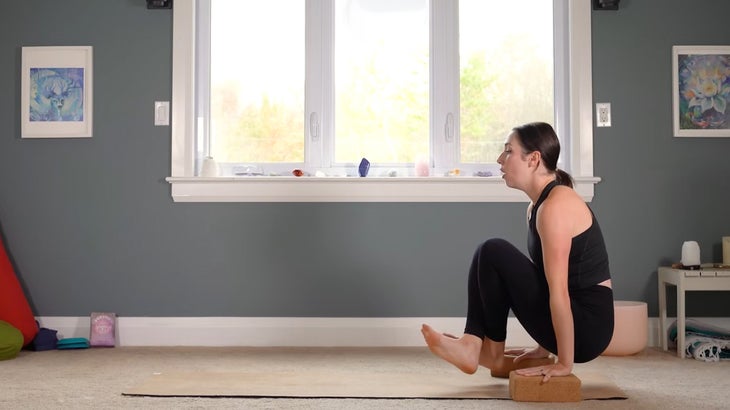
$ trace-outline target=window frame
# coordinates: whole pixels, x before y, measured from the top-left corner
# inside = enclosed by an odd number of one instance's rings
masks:
[[[526,202],[530,199],[520,191],[506,187],[501,177],[448,176],[416,177],[341,177],[247,176],[201,177],[195,176],[195,35],[195,0],[177,0],[173,12],[172,109],[171,136],[171,175],[165,179],[171,186],[171,194],[174,202]],[[560,89],[556,86],[556,100],[560,94],[568,101],[566,110],[557,110],[555,128],[568,139],[562,160],[569,162],[569,170],[574,177],[576,190],[587,202],[592,200],[595,186],[601,179],[593,175],[593,139],[591,49],[591,2],[581,1],[557,0],[554,27],[568,27],[567,44],[556,44],[555,77],[562,76],[555,85],[564,84]],[[447,101],[455,97],[458,105],[458,90],[436,89],[432,88],[432,101]],[[443,18],[442,13],[455,13],[451,0],[432,0],[432,10],[438,9],[440,13],[431,13]],[[434,149],[433,156],[436,162],[449,163],[445,150]],[[322,155],[321,137],[319,146],[307,143],[308,155]],[[445,117],[447,113],[433,112],[444,109],[432,103],[432,118]],[[431,123],[432,135],[444,126],[435,120]],[[562,61],[568,61],[568,70],[558,69]],[[325,121],[320,121],[320,127],[332,127]],[[324,70],[320,81],[332,73]],[[458,114],[453,126],[458,129]],[[568,16],[568,22],[562,21],[564,15]],[[453,64],[441,69],[453,69]],[[318,84],[307,83],[308,88]]]

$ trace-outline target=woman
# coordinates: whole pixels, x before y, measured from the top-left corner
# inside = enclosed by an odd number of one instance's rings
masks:
[[[525,376],[542,376],[545,383],[553,376],[570,375],[574,364],[590,361],[602,353],[608,345],[613,333],[613,299],[607,254],[601,230],[590,208],[572,188],[572,177],[556,167],[561,147],[553,128],[547,123],[531,123],[513,129],[498,160],[506,184],[527,194],[531,201],[527,211],[529,258],[508,242],[500,239],[491,239],[482,244],[475,253],[468,277],[468,309],[464,335],[460,338],[438,332],[424,323],[421,331],[431,351],[468,374],[475,373],[479,365],[489,368],[495,376],[506,377],[512,369]],[[536,348],[505,350],[506,326],[510,308],[530,336],[539,344]],[[550,352],[557,356],[557,361],[550,357]]]

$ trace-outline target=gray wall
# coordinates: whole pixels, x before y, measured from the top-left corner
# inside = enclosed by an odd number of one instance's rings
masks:
[[[339,317],[462,316],[465,311],[465,282],[472,251],[485,238],[501,236],[525,249],[524,204],[298,204],[173,204],[168,186],[170,129],[153,126],[153,101],[171,99],[171,11],[147,10],[143,0],[27,0],[0,3],[0,184],[0,232],[36,315],[86,316],[93,311],[112,311],[122,316],[318,316]],[[721,261],[720,237],[730,234],[730,139],[673,138],[671,126],[671,45],[730,44],[730,2],[723,0],[624,0],[619,11],[593,11],[594,101],[612,103],[613,127],[595,129],[595,173],[602,178],[592,205],[603,227],[611,260],[616,298],[648,301],[651,315],[657,316],[656,266],[679,260],[682,240],[699,240],[704,261]],[[94,47],[94,137],[89,139],[21,140],[19,112],[21,47],[35,45],[90,45]],[[730,298],[720,291],[690,294],[688,314],[702,316],[730,316]]]

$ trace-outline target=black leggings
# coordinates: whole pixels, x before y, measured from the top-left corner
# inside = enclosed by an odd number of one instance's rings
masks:
[[[556,337],[552,323],[549,301],[549,290],[546,278],[533,262],[510,243],[501,239],[490,239],[482,244],[475,252],[468,278],[468,306],[465,333],[499,342],[505,341],[507,322],[510,309],[528,333],[538,344],[558,356]],[[601,285],[594,285],[585,289],[569,290],[574,326],[574,362],[581,363],[594,359],[604,351],[612,338],[614,319],[613,296],[612,289]]]

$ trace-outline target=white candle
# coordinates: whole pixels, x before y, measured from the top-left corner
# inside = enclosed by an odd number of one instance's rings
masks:
[[[204,157],[202,164],[200,174],[201,177],[214,177],[218,176],[218,166],[215,160],[211,157]]]
[[[730,265],[730,236],[726,236],[722,238],[723,260],[723,265]]]

